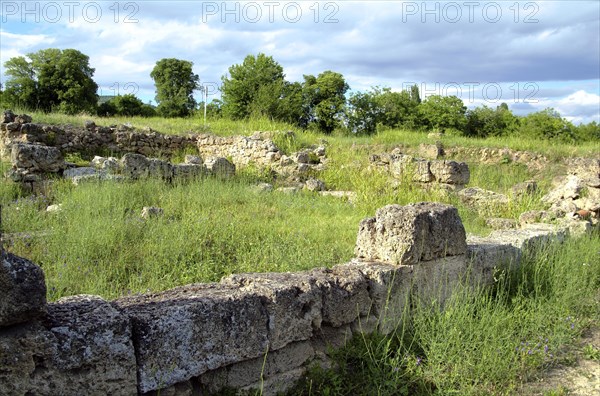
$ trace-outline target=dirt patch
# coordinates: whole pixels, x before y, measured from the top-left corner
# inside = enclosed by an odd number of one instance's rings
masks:
[[[595,396],[600,395],[600,361],[589,359],[583,349],[592,345],[597,349],[600,348],[600,326],[595,326],[584,334],[584,336],[573,349],[566,353],[572,354],[574,361],[573,365],[567,366],[563,365],[552,368],[541,374],[540,378],[523,385],[519,392],[520,395],[543,396],[551,395],[560,396],[564,395],[575,396]]]

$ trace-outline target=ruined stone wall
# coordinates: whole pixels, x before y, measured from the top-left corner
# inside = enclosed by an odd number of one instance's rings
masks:
[[[434,203],[422,203],[406,206],[390,205],[378,210],[375,216],[360,222],[354,260],[329,269],[316,269],[294,273],[237,274],[225,278],[219,283],[188,285],[163,292],[121,298],[110,302],[94,296],[73,296],[46,305],[43,273],[34,263],[3,252],[0,279],[0,393],[9,395],[46,394],[76,395],[80,394],[143,395],[181,395],[210,394],[226,386],[241,389],[263,389],[263,394],[271,395],[288,388],[303,375],[309,364],[328,361],[327,347],[341,347],[355,332],[392,332],[400,322],[406,303],[415,298],[446,298],[460,279],[470,272],[472,281],[485,284],[493,282],[493,271],[497,266],[518,266],[523,251],[544,240],[564,238],[567,231],[542,224],[528,225],[526,229],[494,232],[487,238],[467,237],[455,207]]]
[[[10,123],[0,123],[0,153],[3,157],[7,157],[11,151],[12,145],[20,143],[38,144],[58,148],[63,154],[76,152],[85,153],[112,153],[116,154],[135,153],[146,155],[168,155],[180,150],[196,147],[196,135],[190,134],[186,136],[161,134],[156,132],[136,132],[127,127],[98,127],[90,123],[87,129],[70,126],[61,127],[41,124],[12,122]]]
[[[261,166],[270,165],[280,160],[282,156],[282,153],[272,140],[267,138],[263,138],[260,134],[256,134],[250,137],[244,136],[234,136],[224,137],[208,134],[204,134],[197,137],[197,146],[201,156],[216,156],[228,158],[237,166],[246,166],[252,163]]]

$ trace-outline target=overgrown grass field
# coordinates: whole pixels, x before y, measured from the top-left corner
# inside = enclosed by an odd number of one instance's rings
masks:
[[[328,168],[318,176],[332,189],[354,191],[357,197],[353,202],[306,192],[295,194],[257,191],[257,182],[277,182],[266,173],[248,168],[228,181],[206,178],[190,182],[171,184],[156,180],[109,183],[91,182],[76,186],[58,179],[45,194],[27,198],[10,182],[1,183],[2,225],[7,249],[42,265],[46,275],[49,301],[78,293],[95,294],[111,299],[132,293],[159,291],[190,283],[218,281],[221,277],[238,272],[293,271],[335,265],[351,259],[359,221],[386,204],[435,201],[456,205],[468,232],[484,235],[490,231],[484,221],[491,216],[516,219],[523,211],[544,208],[539,199],[548,191],[552,178],[564,171],[560,162],[567,156],[593,156],[600,152],[598,142],[572,146],[541,141],[521,141],[514,139],[469,139],[457,136],[443,136],[444,146],[493,147],[535,151],[549,158],[549,166],[539,173],[517,163],[485,164],[470,162],[471,185],[507,194],[511,198],[509,205],[485,207],[478,210],[464,206],[455,196],[441,189],[424,190],[405,179],[393,184],[386,173],[370,165],[368,156],[396,147],[415,148],[422,143],[433,143],[424,133],[391,129],[369,137],[319,134],[297,131],[295,140],[275,132],[276,143],[288,153],[312,144],[327,144]],[[414,304],[413,310],[395,334],[385,337],[376,335],[355,338],[347,348],[335,353],[337,365],[333,370],[314,369],[292,395],[501,395],[518,393],[519,384],[565,358],[561,351],[598,318],[600,275],[600,236],[596,235],[551,246],[526,260],[520,273],[499,275],[493,289],[474,290],[468,287],[454,295],[443,311],[432,305]],[[201,119],[117,118],[109,119],[33,113],[34,122],[83,125],[84,120],[93,119],[99,125],[130,123],[139,129],[148,126],[162,133],[211,132],[222,135],[295,130],[288,125],[264,120],[237,122],[212,119],[206,127]],[[541,189],[530,197],[512,197],[510,189],[514,184],[534,178]],[[143,220],[139,215],[143,206],[163,207],[165,216]],[[62,211],[48,214],[47,205],[61,203]]]

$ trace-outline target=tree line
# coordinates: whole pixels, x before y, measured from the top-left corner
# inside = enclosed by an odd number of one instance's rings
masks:
[[[483,106],[467,109],[461,99],[455,96],[432,95],[422,100],[417,86],[398,92],[386,87],[374,87],[364,92],[354,92],[347,95],[349,87],[342,74],[328,70],[316,75],[304,75],[302,83],[286,81],[283,67],[270,56],[261,53],[247,56],[242,63],[232,65],[221,79],[222,99],[212,101],[206,105],[211,118],[225,117],[236,120],[252,117],[265,117],[324,133],[331,133],[336,130],[354,134],[373,134],[380,130],[395,128],[422,130],[452,131],[468,136],[477,137],[513,135],[573,142],[578,141],[600,140],[600,126],[595,122],[575,126],[552,108],[522,116],[514,115],[505,103],[493,108]],[[4,90],[0,85],[0,101],[6,105],[46,111],[56,111],[72,114],[84,112],[104,116],[122,115],[135,116],[187,117],[193,115],[203,104],[196,101],[192,93],[201,88],[199,76],[193,73],[193,62],[172,58],[158,60],[150,75],[155,82],[157,107],[146,104],[132,94],[119,95],[101,103],[97,94],[98,86],[93,79],[95,69],[89,66],[89,56],[73,49],[62,50],[50,48],[10,59],[4,64],[8,78]]]

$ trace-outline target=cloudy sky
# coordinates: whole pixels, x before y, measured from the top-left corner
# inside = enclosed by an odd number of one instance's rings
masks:
[[[331,70],[342,73],[353,91],[363,91],[377,85],[399,90],[416,83],[424,96],[433,94],[458,95],[468,107],[484,104],[493,107],[504,101],[519,115],[551,106],[573,122],[600,121],[600,2],[596,1],[368,1],[139,1],[2,1],[0,5],[0,62],[45,48],[74,48],[89,56],[102,95],[134,93],[145,101],[154,101],[154,85],[149,73],[160,58],[178,58],[192,61],[196,72],[212,98],[218,98],[221,78],[231,65],[242,62],[245,56],[262,52],[271,56],[282,65],[289,81],[302,81],[302,75]],[[4,67],[0,66],[0,82],[6,82]]]

